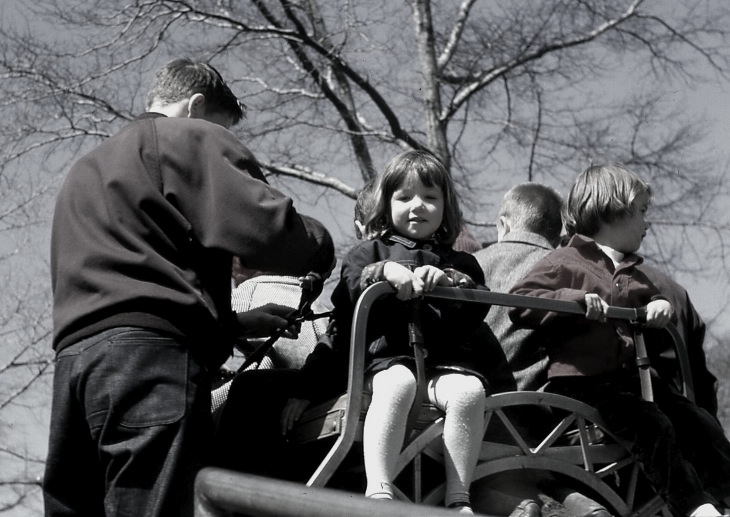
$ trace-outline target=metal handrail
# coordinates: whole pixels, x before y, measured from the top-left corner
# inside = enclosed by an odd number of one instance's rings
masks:
[[[224,511],[237,511],[262,517],[338,517],[342,515],[353,517],[364,517],[376,514],[385,514],[396,517],[433,517],[453,515],[443,508],[393,501],[372,501],[360,495],[323,488],[351,448],[355,440],[363,403],[363,393],[367,322],[372,305],[383,297],[394,293],[393,288],[386,282],[379,282],[367,288],[360,296],[355,306],[350,343],[349,371],[345,410],[340,434],[325,458],[305,486],[296,483],[244,474],[216,468],[205,468],[196,477],[195,501],[197,517],[214,517],[222,515]],[[437,286],[433,291],[426,293],[425,297],[447,299],[494,305],[539,309],[574,314],[585,314],[585,309],[577,302],[542,299],[534,297],[481,290]],[[670,325],[666,328],[674,340],[686,395],[693,400],[694,394],[687,352],[682,339],[674,326]],[[641,321],[641,309],[610,307],[607,314],[610,318]]]
[[[374,303],[381,298],[394,293],[392,286],[387,282],[378,282],[365,289],[358,299],[354,311],[350,345],[348,383],[346,395],[346,404],[340,433],[332,447],[308,481],[307,486],[324,486],[330,479],[349,451],[355,440],[363,402],[363,394],[367,323],[370,311]],[[484,290],[440,286],[423,295],[428,298],[437,298],[493,305],[538,309],[581,315],[585,314],[585,308],[578,302],[556,300]],[[674,326],[670,324],[667,328],[674,341],[686,396],[694,401],[694,391],[687,352],[682,339]],[[644,318],[641,308],[629,308],[610,306],[607,310],[607,317],[639,322]]]

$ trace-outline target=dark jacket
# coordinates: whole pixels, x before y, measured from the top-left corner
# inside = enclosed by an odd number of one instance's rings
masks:
[[[421,265],[433,265],[443,270],[454,279],[456,285],[463,287],[483,286],[483,274],[474,257],[464,252],[456,252],[452,248],[425,241],[414,241],[395,235],[362,242],[352,248],[343,260],[340,282],[333,291],[332,300],[336,325],[335,346],[341,348],[349,346],[349,338],[355,304],[363,290],[373,283],[384,280],[383,267],[386,261],[396,262],[412,270]],[[478,344],[470,341],[490,307],[484,305],[443,300],[429,300],[420,303],[420,316],[427,366],[446,366],[463,367],[479,372],[473,348],[479,348]],[[393,296],[384,299],[375,304],[371,312],[367,333],[368,346],[366,364],[371,368],[376,368],[379,363],[398,357],[412,357],[413,353],[408,341],[408,323],[412,318],[413,302],[400,301]]]
[[[493,306],[485,320],[500,343],[514,375],[517,390],[539,390],[547,381],[548,359],[542,341],[542,337],[533,329],[529,329],[515,325],[508,316],[508,306]],[[493,291],[506,292],[519,280],[523,278],[539,260],[554,249],[550,242],[541,235],[525,231],[509,231],[502,240],[474,253],[484,273],[486,285]]]
[[[666,274],[644,263],[638,267],[652,282],[671,303],[677,316],[677,329],[683,340],[687,350],[697,405],[705,409],[713,416],[717,416],[718,408],[717,392],[718,388],[718,381],[714,374],[708,369],[704,347],[706,328],[705,322],[696,310],[686,290]],[[674,345],[652,349],[651,366],[665,379],[679,389],[682,387],[678,361]]]
[[[642,263],[642,258],[634,254],[627,255],[617,268],[608,256],[604,254],[593,240],[576,234],[566,246],[551,252],[538,262],[528,274],[511,288],[510,293],[558,300],[577,301],[584,305],[586,293],[596,293],[610,305],[622,307],[641,307],[656,299],[664,299],[660,292],[636,266]],[[604,322],[589,320],[582,315],[564,314],[536,309],[510,308],[509,317],[517,324],[540,329],[540,334],[546,339],[549,358],[548,377],[567,376],[590,376],[621,372],[629,373],[635,369],[635,349],[632,332],[626,320],[611,320]]]
[[[231,310],[231,256],[239,255],[245,267],[298,276],[310,270],[327,271],[335,257],[331,237],[320,223],[297,214],[291,200],[268,185],[252,153],[224,128],[200,119],[169,118],[156,114],[147,114],[132,122],[75,163],[58,194],[51,240],[51,268],[54,303],[54,348],[58,351],[80,339],[115,326],[141,326],[189,339],[201,362],[215,368],[230,354],[234,319]]]

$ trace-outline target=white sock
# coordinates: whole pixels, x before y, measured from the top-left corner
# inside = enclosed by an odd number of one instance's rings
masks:
[[[393,498],[394,494],[392,484],[395,474],[396,461],[403,445],[406,423],[416,390],[416,381],[412,372],[404,365],[394,365],[387,369],[376,373],[372,379],[372,399],[365,419],[363,431],[363,442],[364,464],[367,482],[365,496],[373,498]]]
[[[369,484],[365,496],[369,498],[376,499],[394,499],[394,494],[392,486],[390,483],[379,483],[379,487],[374,487]]]
[[[433,404],[445,412],[443,433],[444,455],[444,462],[446,481],[445,503],[448,507],[453,503],[468,503],[470,487],[482,442],[486,398],[483,385],[478,378],[468,375],[447,373],[433,379],[429,384],[429,398]]]

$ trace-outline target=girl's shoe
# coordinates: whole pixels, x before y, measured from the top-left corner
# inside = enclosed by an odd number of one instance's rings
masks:
[[[451,509],[456,510],[454,513],[462,515],[475,515],[469,503],[463,502],[457,502],[449,505],[448,508]]]
[[[537,502],[531,499],[526,499],[521,502],[513,511],[510,515],[510,517],[541,517],[541,505]]]

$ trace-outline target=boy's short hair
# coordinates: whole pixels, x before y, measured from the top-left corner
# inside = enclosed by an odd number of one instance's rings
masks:
[[[623,216],[634,213],[633,201],[640,195],[645,194],[651,199],[652,193],[650,185],[642,180],[635,174],[620,164],[608,164],[589,167],[577,177],[569,195],[563,214],[564,224],[569,236],[577,233],[591,237],[597,233],[601,223],[611,223]]]
[[[237,99],[216,69],[209,64],[187,58],[179,58],[169,62],[158,71],[153,84],[147,96],[147,110],[155,103],[169,105],[190,97],[198,92],[205,97],[205,109],[215,113],[221,113],[231,116],[233,126],[245,117],[246,106]]]
[[[561,213],[563,204],[562,196],[554,189],[548,186],[536,183],[529,182],[516,185],[505,194],[500,209],[499,216],[504,216],[510,219],[512,227],[540,235],[552,243],[559,242],[563,226]]]

